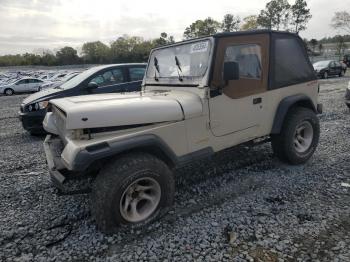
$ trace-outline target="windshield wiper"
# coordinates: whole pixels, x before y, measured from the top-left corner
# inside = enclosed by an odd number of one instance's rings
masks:
[[[160,75],[160,71],[159,67],[158,60],[155,56],[154,58],[154,66],[156,70],[155,73],[154,77],[155,81],[159,81],[159,77],[158,79],[157,74],[156,72],[158,72],[158,75]]]
[[[179,77],[179,81],[183,81],[183,77],[182,74],[183,75],[181,67],[179,60],[177,56],[175,56],[175,60],[177,68],[178,75]],[[181,71],[181,74],[180,73]]]

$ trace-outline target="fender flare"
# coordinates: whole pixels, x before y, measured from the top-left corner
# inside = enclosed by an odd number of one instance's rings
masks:
[[[142,135],[125,139],[118,141],[109,143],[107,142],[103,142],[96,144],[88,146],[77,154],[74,161],[72,165],[72,170],[78,171],[82,171],[87,169],[90,165],[96,161],[100,160],[117,155],[124,152],[135,150],[151,151],[160,154],[164,161],[169,165],[176,165],[179,161],[178,157],[158,136],[150,134],[145,134],[147,135]]]
[[[295,95],[284,98],[279,104],[275,115],[273,125],[272,127],[271,134],[279,134],[282,128],[283,123],[288,111],[292,106],[297,105],[308,108],[312,110],[316,113],[317,113],[317,109],[312,101],[308,96],[299,94],[301,95]]]

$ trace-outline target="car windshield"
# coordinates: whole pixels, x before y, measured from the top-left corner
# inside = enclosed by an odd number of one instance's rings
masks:
[[[209,57],[211,46],[209,39],[204,41],[194,42],[170,47],[162,49],[156,50],[151,54],[150,60],[147,72],[147,78],[153,79],[164,78],[179,78],[179,80],[183,78],[190,77],[202,77],[205,73],[208,67]]]
[[[60,86],[61,89],[68,89],[73,88],[81,83],[88,78],[101,69],[100,67],[94,67],[84,71],[75,77],[74,77],[61,85]]]
[[[315,67],[327,67],[330,62],[331,61],[320,61],[315,63],[312,65]]]

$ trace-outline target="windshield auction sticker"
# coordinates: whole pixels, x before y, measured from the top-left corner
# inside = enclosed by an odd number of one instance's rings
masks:
[[[208,50],[208,41],[204,41],[206,42],[199,42],[191,45],[191,49],[190,53],[194,53],[205,52]]]

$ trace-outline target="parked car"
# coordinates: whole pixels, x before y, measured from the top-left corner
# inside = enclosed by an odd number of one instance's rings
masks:
[[[248,142],[272,142],[272,148],[276,156],[287,163],[299,165],[308,161],[315,151],[319,140],[320,128],[317,114],[322,112],[322,105],[318,103],[318,83],[302,39],[296,34],[264,30],[260,31],[227,33],[177,43],[152,50],[144,79],[142,92],[131,94],[112,94],[84,96],[51,100],[48,112],[44,121],[44,127],[50,134],[45,138],[44,146],[49,170],[53,183],[62,190],[70,189],[64,186],[66,180],[75,178],[75,171],[86,178],[92,174],[96,175],[91,188],[91,210],[100,229],[106,232],[114,232],[118,226],[140,227],[158,218],[168,210],[174,200],[174,169],[198,159],[208,157],[219,151]]]
[[[326,60],[324,61],[320,61],[313,64],[314,69],[317,76],[322,78],[326,79],[330,76],[338,76],[340,77],[344,75],[343,67],[342,66],[339,62],[332,60]]]
[[[345,103],[350,110],[350,82],[349,80],[348,86],[346,90],[345,97]]]
[[[66,82],[54,88],[42,91],[32,95],[24,99],[20,107],[20,118],[24,129],[34,135],[44,133],[42,126],[42,123],[46,113],[46,109],[49,100],[56,98],[66,97],[90,94],[95,94],[121,92],[127,92],[138,91],[141,89],[141,85],[145,70],[147,64],[134,64],[120,64],[106,65],[94,67],[83,72]]]
[[[42,80],[34,78],[23,78],[10,83],[9,83],[0,87],[0,93],[7,95],[12,95],[16,93],[21,93],[36,92],[41,90],[40,86],[44,83]]]
[[[51,88],[55,88],[59,86],[68,81],[79,74],[80,73],[75,72],[75,73],[68,74],[63,78],[59,80],[53,81],[48,82],[41,85],[42,90],[48,89]]]

